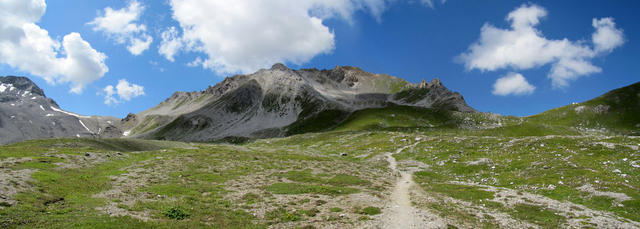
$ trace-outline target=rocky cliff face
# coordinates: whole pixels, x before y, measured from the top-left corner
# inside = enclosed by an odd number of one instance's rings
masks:
[[[121,135],[115,118],[90,116],[82,116],[60,109],[56,102],[51,99],[46,97],[42,89],[26,77],[7,76],[5,77],[0,77],[0,144],[4,144],[32,139],[66,137],[92,137],[105,136],[112,137]]]
[[[436,79],[429,83],[411,84],[399,78],[383,74],[372,74],[355,67],[341,66],[328,70],[309,69],[293,70],[281,64],[277,64],[269,69],[263,69],[253,74],[232,76],[212,87],[200,92],[178,92],[154,108],[141,112],[134,121],[126,122],[124,126],[134,136],[147,138],[190,141],[208,141],[230,137],[252,138],[281,136],[291,133],[292,124],[302,124],[306,120],[312,121],[320,115],[326,116],[328,112],[332,115],[327,125],[341,121],[354,111],[367,108],[388,106],[394,104],[407,105],[466,112],[476,112],[473,108],[467,106],[462,96],[458,93],[451,92]]]

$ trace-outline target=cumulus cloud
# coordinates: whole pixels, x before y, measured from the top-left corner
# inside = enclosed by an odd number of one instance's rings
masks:
[[[551,70],[547,76],[551,79],[553,87],[563,87],[568,86],[569,82],[585,75],[601,72],[601,68],[592,64],[590,60],[599,55],[603,55],[622,45],[624,41],[622,31],[616,28],[612,18],[594,19],[592,24],[595,29],[592,39],[593,46],[580,41],[571,41],[567,39],[555,40],[545,38],[540,31],[535,28],[548,13],[545,9],[536,5],[529,5],[525,4],[508,14],[506,20],[511,23],[511,28],[502,29],[486,23],[482,28],[479,40],[470,46],[468,52],[462,54],[458,57],[465,65],[466,69],[478,69],[484,71],[493,71],[508,68],[518,70],[536,68],[547,64],[551,65]]]
[[[622,45],[624,43],[623,32],[621,29],[617,29],[614,22],[613,18],[607,17],[608,18],[596,19],[594,18],[592,22],[593,27],[596,28],[596,32],[592,36],[592,41],[595,45],[596,52],[610,52],[615,48]]]
[[[87,24],[94,26],[93,27],[93,31],[101,31],[113,39],[119,44],[127,44],[127,50],[134,55],[139,55],[143,52],[148,49],[153,40],[153,38],[146,33],[146,26],[143,24],[137,24],[138,21],[145,8],[145,7],[135,0],[129,2],[128,6],[121,9],[115,10],[110,7],[106,7],[103,14],[94,18],[95,19]]]
[[[104,62],[107,57],[106,55],[93,49],[89,43],[82,39],[81,35],[77,33],[71,33],[63,37],[62,43],[50,37],[47,30],[43,29],[36,25],[46,10],[46,4],[44,0],[2,0],[0,4],[0,38],[0,62],[20,70],[43,78],[49,83],[71,83],[71,92],[80,94],[86,85],[102,77],[109,70]]]
[[[109,85],[104,88],[103,91],[105,94],[104,103],[108,105],[120,103],[122,101],[129,101],[133,98],[144,95],[144,87],[136,84],[131,84],[125,79],[120,79],[115,87],[113,85]]]
[[[507,74],[506,76],[500,78],[494,83],[493,88],[493,94],[502,96],[511,95],[525,95],[534,93],[535,88],[533,85],[529,84],[525,78],[519,73],[512,73]]]
[[[274,0],[270,1],[254,0],[214,1],[206,0],[170,0],[173,13],[173,17],[179,24],[179,30],[172,26],[162,33],[162,40],[158,52],[170,61],[174,61],[175,55],[180,52],[194,52],[206,54],[199,65],[219,73],[252,72],[260,68],[268,67],[277,62],[285,62],[300,64],[308,61],[316,55],[332,52],[335,46],[335,34],[322,22],[329,18],[340,18],[350,21],[354,12],[358,10],[368,10],[375,18],[380,18],[386,8],[388,0],[309,0],[305,1],[293,0]]]

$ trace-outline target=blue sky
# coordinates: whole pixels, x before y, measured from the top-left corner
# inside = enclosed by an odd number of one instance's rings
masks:
[[[115,1],[47,0],[43,11],[42,0],[7,0],[14,8],[16,20],[1,21],[6,24],[35,24],[49,36],[41,35],[34,42],[59,42],[43,54],[41,49],[25,47],[18,53],[0,50],[0,75],[24,75],[32,79],[63,108],[81,114],[123,117],[130,112],[136,113],[154,106],[169,97],[173,92],[202,90],[236,73],[248,73],[277,61],[282,61],[292,68],[332,68],[338,65],[353,65],[370,72],[394,75],[415,83],[437,77],[450,89],[461,93],[471,106],[481,111],[512,115],[531,115],[556,107],[593,98],[607,91],[639,81],[640,45],[636,42],[640,36],[639,16],[636,12],[640,7],[638,1],[463,1],[339,0],[334,2],[311,0],[307,3],[284,0],[273,1],[243,0],[231,8],[225,8],[229,1],[200,0],[172,1]],[[38,58],[21,58],[13,56],[31,52],[36,56],[58,58],[41,68],[32,67]],[[134,19],[108,20],[107,6],[114,10],[136,14]],[[534,37],[535,42],[521,46],[508,43],[513,38],[515,42]],[[55,67],[67,63],[89,65],[85,67]],[[597,29],[603,37],[596,42],[592,36]],[[504,53],[495,50],[507,47],[516,51]],[[130,27],[110,26],[126,21]],[[179,47],[171,50],[168,45],[172,40]],[[131,48],[136,40],[141,42],[135,51]],[[513,21],[524,21],[522,25],[516,28]],[[483,28],[493,29],[494,33],[483,33]],[[0,45],[9,41],[0,35]],[[514,17],[510,21],[505,19],[513,12]],[[272,40],[258,34],[270,34]],[[482,37],[491,42],[480,43]],[[226,50],[227,45],[239,48]]]

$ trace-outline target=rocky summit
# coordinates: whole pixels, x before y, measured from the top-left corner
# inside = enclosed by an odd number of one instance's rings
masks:
[[[26,77],[8,76],[4,77],[0,77],[0,144],[3,144],[22,141],[30,139],[72,137],[118,137],[121,133],[115,123],[116,118],[92,116],[84,116],[63,110],[58,106],[54,100],[46,97],[44,92],[34,83]]]
[[[428,83],[414,84],[390,75],[369,73],[356,67],[338,66],[330,70],[307,69],[293,70],[282,64],[276,64],[269,69],[262,69],[252,74],[229,77],[218,84],[199,92],[177,92],[157,106],[136,115],[137,119],[126,122],[124,126],[126,135],[145,138],[190,141],[209,141],[227,138],[257,138],[282,136],[299,132],[296,128],[307,122],[316,121],[320,118],[327,122],[319,129],[329,129],[346,119],[352,113],[358,110],[400,105],[447,110],[461,112],[476,112],[474,108],[469,107],[459,93],[449,91],[437,78]]]

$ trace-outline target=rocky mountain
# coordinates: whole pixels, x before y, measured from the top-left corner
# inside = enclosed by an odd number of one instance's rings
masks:
[[[356,67],[340,66],[330,70],[307,69],[293,70],[282,64],[275,64],[271,69],[263,69],[248,75],[238,75],[228,78],[214,86],[198,92],[177,92],[157,106],[135,115],[129,115],[123,125],[124,135],[143,138],[191,141],[209,141],[226,138],[254,138],[282,136],[301,132],[302,127],[321,124],[321,129],[331,127],[346,119],[352,112],[363,109],[399,105],[412,106],[466,112],[476,112],[473,108],[469,107],[459,93],[449,91],[439,80],[435,79],[428,83],[424,81],[418,84],[412,84],[402,79],[384,74],[371,74]]]
[[[72,113],[61,109],[54,100],[46,97],[43,91],[36,84],[26,77],[7,76],[5,77],[0,77],[0,144],[12,143],[31,139],[65,137],[88,137],[93,136],[116,137],[122,135],[118,127],[120,120],[112,117],[84,116]]]

